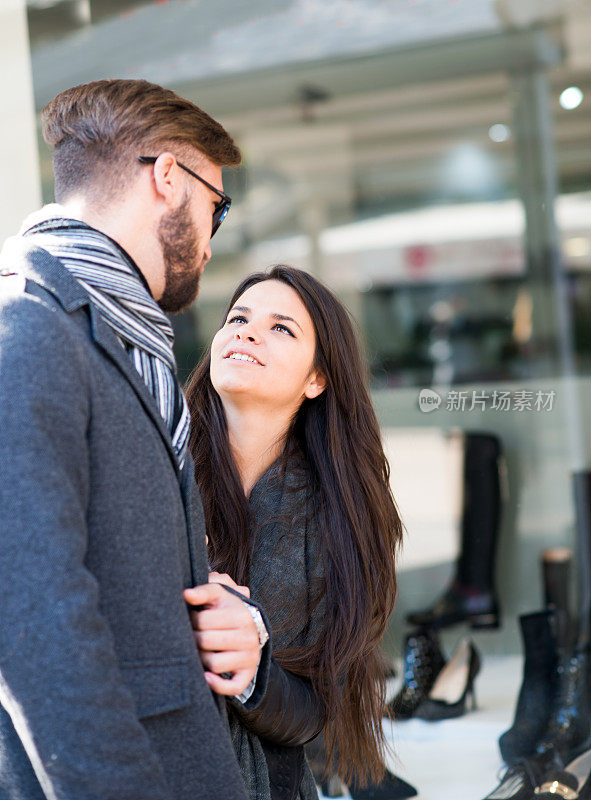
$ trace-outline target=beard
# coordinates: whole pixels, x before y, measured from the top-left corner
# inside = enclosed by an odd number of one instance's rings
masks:
[[[199,285],[200,269],[203,262],[203,255],[198,247],[199,235],[198,230],[191,218],[189,196],[186,195],[180,206],[164,214],[159,223],[157,233],[162,250],[165,269],[165,285],[163,295],[157,303],[164,312],[178,312],[190,306],[197,296]]]

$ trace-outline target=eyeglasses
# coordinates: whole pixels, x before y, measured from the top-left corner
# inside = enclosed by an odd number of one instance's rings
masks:
[[[185,171],[198,180],[222,199],[215,205],[212,220],[212,226],[211,237],[212,239],[227,215],[231,205],[231,198],[226,194],[215,187],[179,161],[177,161],[178,166]],[[152,164],[156,162],[157,157],[139,156],[138,161],[144,164]]]

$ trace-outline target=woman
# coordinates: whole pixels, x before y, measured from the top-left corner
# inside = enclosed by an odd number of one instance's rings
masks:
[[[356,781],[379,778],[383,770],[383,731],[384,687],[378,645],[394,603],[396,588],[394,557],[403,530],[389,487],[389,471],[349,314],[329,290],[307,273],[282,265],[244,279],[232,297],[223,326],[214,337],[210,353],[196,369],[186,389],[193,422],[190,444],[206,519],[211,567],[247,587],[265,609],[272,629],[274,654],[268,691],[256,711],[247,713],[233,700],[230,710],[233,737],[251,798],[316,798],[316,790],[303,756],[303,744],[324,729],[328,754],[343,778],[355,774]]]

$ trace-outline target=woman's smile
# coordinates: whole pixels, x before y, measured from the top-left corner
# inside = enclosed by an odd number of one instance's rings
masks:
[[[232,347],[227,352],[222,358],[236,361],[240,363],[253,363],[260,366],[264,366],[264,364],[257,358],[246,350]]]

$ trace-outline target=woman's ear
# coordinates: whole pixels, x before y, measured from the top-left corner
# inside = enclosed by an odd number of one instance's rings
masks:
[[[304,393],[307,399],[312,399],[320,395],[326,389],[326,380],[323,373],[315,370],[312,373],[308,381],[307,387]]]

